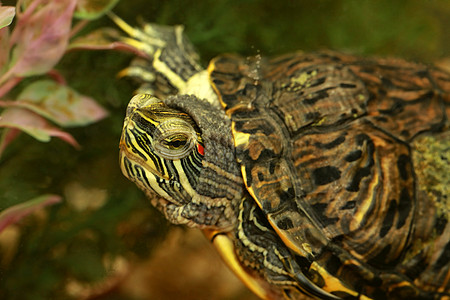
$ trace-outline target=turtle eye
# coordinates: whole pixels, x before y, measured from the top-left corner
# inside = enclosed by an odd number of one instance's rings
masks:
[[[189,137],[183,134],[174,134],[174,135],[167,137],[165,140],[161,141],[162,145],[163,143],[165,147],[172,150],[177,150],[185,146],[189,139]]]
[[[164,158],[174,160],[186,157],[194,147],[197,134],[191,125],[187,122],[181,119],[170,119],[159,124],[155,131],[153,139],[153,148],[157,154]]]

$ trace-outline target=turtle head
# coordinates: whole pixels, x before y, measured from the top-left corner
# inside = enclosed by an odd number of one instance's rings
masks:
[[[219,129],[216,124],[210,124],[218,121],[217,117],[211,118],[211,110],[206,114],[203,105],[209,105],[192,96],[174,96],[162,101],[147,94],[140,94],[133,97],[128,106],[120,143],[120,163],[123,174],[147,194],[154,206],[164,213],[167,219],[173,223],[208,229],[229,229],[236,221],[237,204],[242,196],[243,185],[238,165],[234,157],[234,148],[229,124],[222,126],[227,133],[211,134]],[[203,110],[198,114],[190,110],[197,108]],[[196,118],[191,117],[190,113],[195,114]]]

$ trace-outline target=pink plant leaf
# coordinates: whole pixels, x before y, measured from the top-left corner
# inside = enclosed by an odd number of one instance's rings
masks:
[[[0,29],[10,25],[15,15],[15,7],[11,6],[1,6],[1,2],[0,4]]]
[[[57,137],[63,140],[78,149],[80,147],[76,140],[68,133],[63,131],[58,128],[53,126],[47,121],[44,118],[33,112],[22,108],[11,107],[4,110],[0,116],[0,127],[18,129],[28,134],[41,142],[49,142],[52,136]]]
[[[91,20],[96,19],[100,17],[107,12],[113,8],[120,0],[78,0],[77,7],[76,6],[75,16],[78,18]]]
[[[10,38],[10,47],[13,48],[12,58],[8,75],[21,76],[28,76],[42,74],[52,69],[61,58],[65,52],[70,35],[72,19],[77,0],[33,0],[23,13],[17,15],[17,23]]]
[[[51,80],[40,80],[29,85],[21,92],[16,101],[9,102],[11,106],[15,106],[27,108],[61,126],[66,127],[81,126],[90,124],[98,121],[107,116],[107,111],[92,99],[79,93],[67,86]]]
[[[8,208],[0,212],[0,232],[10,225],[18,222],[25,217],[42,208],[51,205],[61,202],[62,198],[61,196],[51,194],[47,194],[32,199],[27,201],[23,203],[18,204]]]

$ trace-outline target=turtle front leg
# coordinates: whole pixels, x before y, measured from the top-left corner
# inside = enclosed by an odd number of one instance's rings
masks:
[[[163,99],[170,95],[174,95],[185,88],[188,80],[194,75],[203,70],[199,63],[199,57],[193,46],[184,33],[183,34],[184,27],[180,25],[174,26],[168,26],[146,23],[140,28],[132,27],[113,13],[109,13],[109,17],[125,32],[130,36],[128,37],[123,37],[121,41],[135,48],[146,56],[137,58],[130,65],[118,75],[132,77],[141,83],[137,93],[148,93]]]

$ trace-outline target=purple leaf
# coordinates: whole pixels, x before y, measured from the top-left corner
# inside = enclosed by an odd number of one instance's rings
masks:
[[[74,90],[67,86],[51,80],[40,80],[29,85],[25,88],[14,102],[9,102],[12,106],[16,106],[26,108],[52,121],[61,126],[77,126],[86,125],[100,120],[107,116],[107,111],[98,104],[91,98],[80,94]]]
[[[77,148],[81,148],[80,147],[76,140],[68,133],[63,131],[58,128],[53,126],[42,117],[31,111],[25,109],[12,107],[4,110],[0,116],[0,127],[11,128],[18,129],[28,134],[38,140],[44,142],[49,142],[52,136],[57,137]]]
[[[0,233],[8,226],[16,223],[25,217],[29,215],[39,209],[47,206],[52,205],[61,201],[61,197],[57,195],[47,194],[48,195],[43,195],[20,204],[11,207],[4,210],[0,213]]]
[[[17,76],[29,76],[45,73],[54,67],[56,63],[60,60],[66,49],[70,35],[71,25],[73,14],[77,0],[33,0],[23,13],[18,13],[17,18],[17,23],[11,36],[10,43],[10,47],[14,47],[12,55],[12,62],[8,73]]]

